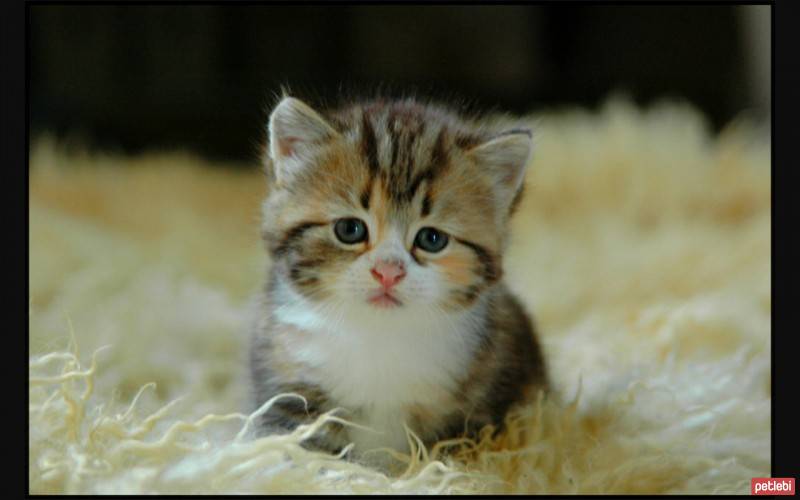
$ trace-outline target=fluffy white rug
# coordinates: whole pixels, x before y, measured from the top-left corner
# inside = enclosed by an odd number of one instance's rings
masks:
[[[391,476],[297,447],[303,428],[295,435],[251,440],[245,406],[244,320],[249,295],[258,288],[268,263],[257,239],[258,209],[265,182],[257,169],[213,168],[192,155],[170,152],[130,158],[82,152],[40,138],[32,147],[30,178],[30,493],[311,493],[315,492],[748,493],[750,477],[770,475],[770,164],[768,135],[742,123],[731,124],[720,136],[710,136],[700,115],[683,105],[665,104],[643,111],[624,101],[611,101],[597,113],[573,111],[537,116],[537,152],[529,174],[527,196],[514,222],[515,235],[507,260],[508,280],[536,316],[561,403],[534,405],[513,416],[506,435],[463,448],[454,458],[418,451],[401,476]]]

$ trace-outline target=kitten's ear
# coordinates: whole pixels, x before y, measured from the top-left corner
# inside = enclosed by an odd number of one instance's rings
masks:
[[[269,153],[273,164],[274,174],[278,183],[284,183],[300,170],[314,148],[318,147],[335,138],[338,134],[322,117],[306,104],[296,98],[284,97],[278,104],[272,112],[269,119]]]
[[[515,128],[495,136],[491,139],[470,149],[467,153],[473,157],[482,167],[487,169],[493,176],[499,203],[507,209],[512,208],[520,194],[526,168],[530,160],[533,148],[532,133],[530,129],[524,128]]]

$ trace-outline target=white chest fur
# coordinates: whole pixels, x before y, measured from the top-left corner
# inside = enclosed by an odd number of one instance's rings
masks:
[[[360,450],[385,445],[400,449],[406,448],[404,425],[410,407],[423,407],[429,412],[445,411],[442,404],[467,370],[477,339],[474,328],[476,311],[448,314],[426,310],[411,310],[404,308],[386,311],[360,306],[342,306],[333,313],[321,314],[300,296],[295,296],[274,313],[278,321],[295,326],[309,333],[293,345],[289,351],[295,360],[308,366],[310,377],[331,395],[336,404],[355,413],[342,413],[347,417],[378,432],[351,430],[349,434]]]

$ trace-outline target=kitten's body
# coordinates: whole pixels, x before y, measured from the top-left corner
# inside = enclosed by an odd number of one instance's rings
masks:
[[[358,451],[385,446],[408,449],[404,423],[427,443],[473,433],[488,423],[499,427],[509,407],[547,387],[545,367],[529,318],[501,281],[501,254],[505,245],[507,219],[518,196],[530,146],[530,133],[523,129],[499,130],[495,127],[466,122],[448,111],[410,101],[378,102],[352,106],[323,118],[300,102],[287,97],[272,114],[267,172],[272,185],[264,207],[264,237],[274,261],[253,331],[251,370],[256,406],[282,392],[296,392],[306,397],[308,405],[297,399],[281,399],[263,418],[264,431],[288,430],[333,408],[343,408],[342,417],[371,428],[376,432],[333,424],[310,445],[334,451],[353,441]],[[373,303],[376,263],[388,260],[401,267],[403,282],[383,289],[392,298],[389,306]],[[369,231],[367,240],[348,245],[334,236],[333,223],[346,217],[358,217]],[[422,226],[440,228],[449,238],[444,249],[428,252],[414,240]]]

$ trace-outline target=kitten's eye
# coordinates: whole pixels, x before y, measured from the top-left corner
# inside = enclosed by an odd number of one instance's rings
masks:
[[[367,240],[367,229],[366,225],[362,220],[355,218],[344,218],[338,220],[335,224],[334,231],[338,239],[344,243],[349,244],[354,244]]]
[[[425,227],[418,232],[415,241],[415,246],[416,246],[428,252],[435,253],[440,251],[445,248],[449,240],[448,235],[434,228],[429,227]]]

